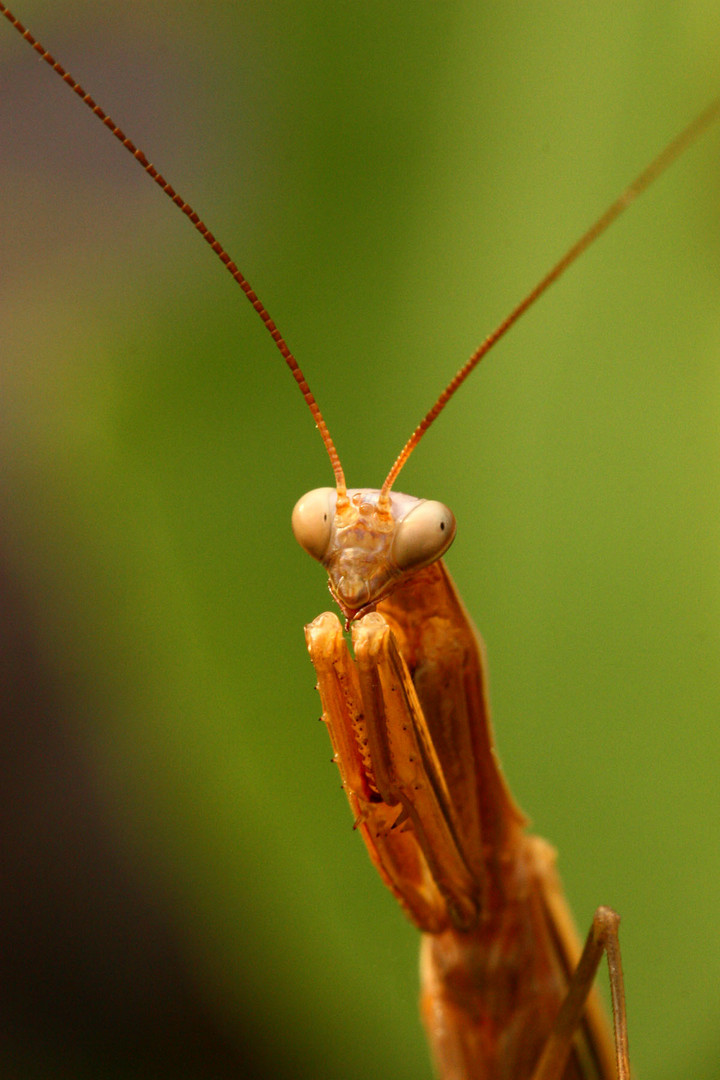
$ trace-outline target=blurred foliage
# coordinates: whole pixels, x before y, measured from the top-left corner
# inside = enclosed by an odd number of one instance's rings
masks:
[[[373,875],[340,793],[300,631],[328,602],[321,574],[292,543],[287,520],[296,497],[330,478],[322,448],[294,387],[248,304],[177,213],[43,64],[3,25],[0,40],[2,374],[0,579],[3,605],[2,1005],[8,1076],[274,1076],[324,1080],[431,1076],[416,1010],[416,935]],[[710,2],[488,5],[473,3],[88,4],[26,0],[18,14],[126,129],[229,247],[301,359],[354,484],[377,484],[420,415],[476,344],[647,161],[716,92],[720,10]],[[569,895],[583,929],[599,901],[622,911],[634,1066],[639,1077],[717,1076],[720,966],[715,898],[720,887],[718,693],[720,498],[719,134],[713,131],[668,174],[503,343],[417,452],[399,486],[449,502],[461,525],[449,565],[488,643],[497,736],[507,775],[537,828],[558,846]]]

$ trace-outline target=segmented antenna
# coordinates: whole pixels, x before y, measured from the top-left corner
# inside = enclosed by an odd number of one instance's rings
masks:
[[[481,344],[457,373],[419,424],[395,461],[382,487],[381,499],[385,502],[397,476],[422,437],[460,387],[492,347],[535,302],[565,271],[622,213],[657,178],[720,116],[720,98],[717,98],[668,144],[576,242],[567,251],[540,281]]]
[[[110,116],[103,110],[74,78],[31,33],[4,4],[0,4],[0,11],[23,38],[98,118],[142,167],[151,178],[191,222],[238,284],[260,318],[290,370],[314,419],[328,453],[335,477],[339,503],[345,498],[346,488],[344,475],[338,454],[320,409],[300,367],[272,318],[245,277],[225,249],[192,208],[148,160],[145,155],[126,135]]]
[[[636,178],[482,343],[446,387],[412,434],[395,461],[382,487],[378,506],[389,508],[389,493],[399,473],[419,441],[453,396],[491,348],[564,272],[621,214],[657,178],[720,116],[720,98],[717,98],[678,135]],[[319,407],[296,360],[267,310],[230,256],[193,209],[173,188],[118,126],[80,85],[33,36],[4,4],[0,4],[0,12],[43,59],[81,99],[112,133],[177,207],[183,212],[230,273],[252,305],[272,338],[295,379],[315,421],[329,456],[335,477],[339,509],[347,500],[345,478],[337,452]]]

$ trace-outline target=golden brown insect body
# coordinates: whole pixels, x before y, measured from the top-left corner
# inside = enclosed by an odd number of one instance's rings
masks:
[[[615,912],[598,907],[583,955],[553,869],[553,854],[545,843],[522,833],[522,817],[505,788],[492,743],[482,645],[440,560],[455,533],[452,513],[441,507],[446,535],[439,535],[433,510],[429,530],[406,540],[403,529],[416,511],[394,509],[391,488],[411,452],[454,394],[497,340],[644,190],[720,115],[718,99],[686,127],[638,176],[471,355],[416,428],[396,460],[379,492],[348,492],[334,445],[326,440],[338,487],[310,493],[296,505],[292,525],[302,546],[328,569],[330,590],[350,622],[369,611],[353,634],[356,663],[342,639],[338,619],[325,614],[305,629],[342,781],[370,855],[385,882],[425,935],[422,954],[422,1011],[441,1080],[524,1078],[532,1080],[629,1078],[624,992]],[[616,1056],[591,985],[602,950],[608,951]]]
[[[581,951],[554,869],[554,851],[543,841],[525,833],[523,816],[509,794],[494,751],[488,704],[484,648],[441,559],[402,579],[371,613],[353,624],[353,660],[335,615],[323,614],[305,630],[332,743],[356,823],[380,875],[423,934],[421,969],[423,1018],[436,1064],[442,1079],[530,1077],[552,1029]],[[592,995],[563,1076],[608,1079],[614,1075],[612,1044],[596,998]],[[342,546],[342,533],[334,532],[331,546]],[[363,548],[373,548],[371,525]],[[336,566],[338,551],[322,560]]]

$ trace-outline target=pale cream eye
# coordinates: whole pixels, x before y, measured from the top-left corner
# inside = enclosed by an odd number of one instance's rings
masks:
[[[307,493],[298,501],[293,509],[291,523],[296,540],[309,555],[320,562],[324,561],[330,541],[336,503],[336,490],[332,488],[319,488]]]
[[[423,499],[398,525],[392,547],[393,559],[401,570],[418,569],[431,563],[442,556],[453,541],[456,530],[456,524],[454,516],[450,510],[440,502]]]

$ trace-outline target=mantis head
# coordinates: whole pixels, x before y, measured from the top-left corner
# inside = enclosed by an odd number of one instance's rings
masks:
[[[451,545],[457,529],[453,513],[440,502],[375,489],[351,489],[340,494],[337,488],[314,489],[302,497],[293,509],[292,524],[294,535],[304,550],[324,566],[328,574],[330,591],[349,622],[366,613],[404,579],[441,557]]]

